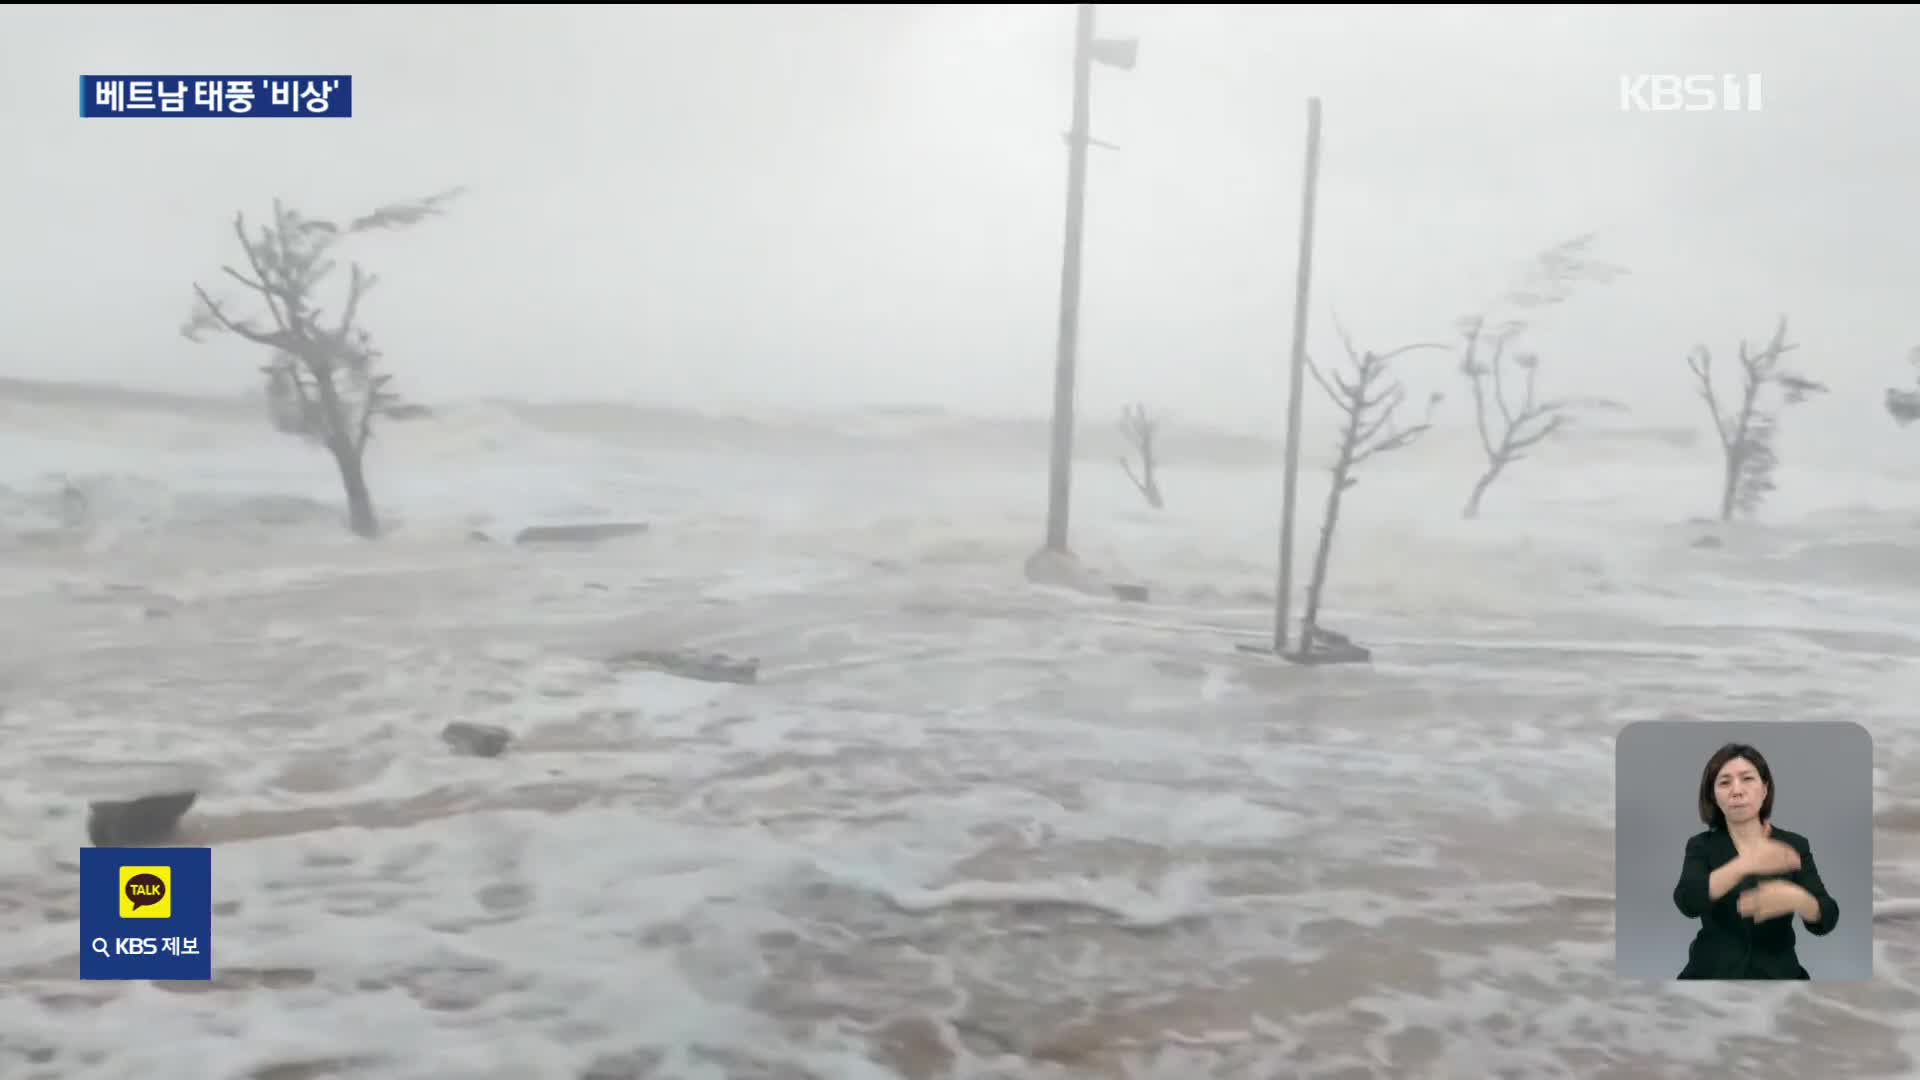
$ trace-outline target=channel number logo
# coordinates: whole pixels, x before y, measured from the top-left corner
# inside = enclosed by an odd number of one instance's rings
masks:
[[[170,919],[171,915],[171,866],[122,866],[119,871],[120,892],[119,905],[119,917],[126,918]]]

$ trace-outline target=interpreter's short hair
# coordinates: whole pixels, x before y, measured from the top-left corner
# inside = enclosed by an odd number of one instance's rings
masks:
[[[1765,757],[1754,746],[1738,743],[1729,743],[1724,745],[1710,757],[1701,775],[1698,794],[1698,810],[1701,821],[1712,829],[1723,830],[1728,826],[1714,793],[1716,780],[1721,771],[1731,760],[1742,759],[1751,763],[1766,787],[1766,794],[1759,813],[1760,820],[1764,822],[1771,820],[1775,797],[1774,779]]]

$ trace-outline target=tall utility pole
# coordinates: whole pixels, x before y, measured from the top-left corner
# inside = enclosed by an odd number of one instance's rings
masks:
[[[1071,495],[1071,474],[1074,439],[1076,365],[1087,156],[1090,139],[1090,78],[1093,59],[1095,4],[1077,4],[1073,75],[1072,127],[1068,134],[1069,166],[1052,418],[1046,548],[1057,553],[1067,553]]]
[[[1284,462],[1282,512],[1273,650],[1276,655],[1285,653],[1290,615],[1293,545],[1298,474],[1306,330],[1309,304],[1321,128],[1321,101],[1317,98],[1308,99],[1308,125],[1291,346]],[[1313,643],[1302,640],[1299,650],[1304,654],[1310,651]]]

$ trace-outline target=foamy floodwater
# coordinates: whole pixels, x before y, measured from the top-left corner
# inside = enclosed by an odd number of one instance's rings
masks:
[[[97,519],[83,536],[14,543],[0,562],[0,730],[10,751],[0,769],[0,1073],[31,1078],[860,1078],[1693,1077],[1710,1068],[1752,1075],[1910,1076],[1920,1058],[1920,922],[1884,923],[1873,984],[1772,987],[1623,984],[1612,976],[1612,740],[1624,723],[1659,716],[1860,720],[1876,738],[1879,887],[1888,897],[1920,897],[1920,758],[1909,704],[1920,694],[1911,514],[1801,507],[1706,551],[1678,505],[1594,502],[1536,475],[1495,490],[1530,513],[1463,525],[1431,474],[1378,475],[1358,490],[1330,592],[1332,624],[1380,649],[1372,669],[1301,671],[1235,651],[1268,630],[1273,494],[1249,473],[1172,474],[1168,515],[1135,511],[1123,487],[1089,466],[1075,523],[1087,560],[1154,587],[1153,604],[1126,604],[1027,586],[1018,571],[1039,532],[1037,475],[987,463],[877,455],[834,462],[569,447],[494,461],[475,450],[392,463],[382,490],[407,527],[379,546],[340,541],[320,523],[257,513],[274,490],[327,507],[327,478],[302,457],[251,456],[252,477],[125,456],[113,471],[145,484],[93,488]],[[213,985],[83,984],[76,979],[74,874],[86,796],[185,775],[205,782],[188,837],[212,844],[218,907]],[[655,532],[593,552],[529,552],[464,536],[567,511],[648,516]],[[693,646],[761,657],[759,686],[716,685],[611,669],[608,655],[639,646]],[[437,734],[452,719],[505,724],[518,741],[495,761],[450,756]]]

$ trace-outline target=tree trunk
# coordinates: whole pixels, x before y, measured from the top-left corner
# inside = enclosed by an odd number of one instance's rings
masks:
[[[370,539],[379,537],[380,528],[364,473],[362,455],[351,448],[336,446],[331,449],[339,471],[348,503],[350,528],[356,535]]]
[[[1730,520],[1735,509],[1741,465],[1741,455],[1736,449],[1730,448],[1726,452],[1719,512],[1720,520],[1725,522]]]
[[[1475,484],[1463,511],[1463,519],[1474,519],[1478,516],[1483,496],[1495,481],[1502,470],[1502,465],[1495,464],[1490,466]]]
[[[1724,522],[1731,520],[1737,505],[1740,481],[1749,447],[1749,436],[1761,382],[1749,372],[1744,384],[1738,420],[1731,438],[1723,441],[1725,464],[1719,519]]]
[[[1164,510],[1164,502],[1157,481],[1157,477],[1151,453],[1142,451],[1143,466],[1141,474],[1136,475],[1128,457],[1122,456],[1119,460],[1125,474],[1152,509]]]
[[[327,435],[324,441],[336,463],[348,501],[350,530],[357,535],[369,539],[378,537],[380,529],[364,473],[364,443],[333,383],[331,366],[313,365],[310,369],[326,424]]]
[[[1309,582],[1301,629],[1299,652],[1302,656],[1308,655],[1314,650],[1322,593],[1327,577],[1331,551],[1343,493],[1348,486],[1348,473],[1350,466],[1344,459],[1350,454],[1343,450],[1342,460],[1334,470]]]

